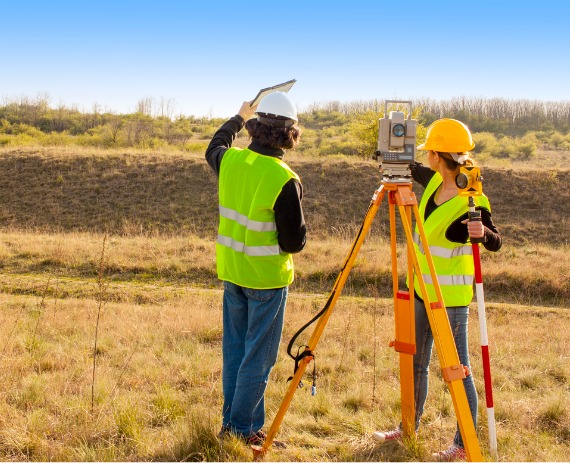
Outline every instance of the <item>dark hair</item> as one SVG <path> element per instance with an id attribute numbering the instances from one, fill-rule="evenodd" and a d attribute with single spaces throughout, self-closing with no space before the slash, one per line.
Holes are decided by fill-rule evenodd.
<path id="1" fill-rule="evenodd" d="M 294 149 L 300 141 L 301 129 L 295 124 L 288 127 L 274 127 L 260 123 L 256 118 L 247 120 L 245 127 L 252 139 L 255 139 L 264 145 L 273 148 L 290 149 Z"/>
<path id="2" fill-rule="evenodd" d="M 436 153 L 443 159 L 446 165 L 449 170 L 454 171 L 460 167 L 459 163 L 455 161 L 449 153 L 445 152 L 433 151 Z M 465 161 L 465 163 L 460 165 L 473 166 L 474 164 L 473 159 L 469 156 Z M 460 155 L 468 154 L 469 153 L 456 153 Z"/>

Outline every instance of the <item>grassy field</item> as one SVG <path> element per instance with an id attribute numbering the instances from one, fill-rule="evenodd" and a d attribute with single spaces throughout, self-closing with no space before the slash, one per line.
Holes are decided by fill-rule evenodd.
<path id="1" fill-rule="evenodd" d="M 153 288 L 159 302 L 145 304 L 110 302 L 104 305 L 100 319 L 95 383 L 92 377 L 93 340 L 99 303 L 97 299 L 0 295 L 2 306 L 2 376 L 0 449 L 2 460 L 186 460 L 241 461 L 251 459 L 250 450 L 233 439 L 220 445 L 214 437 L 220 427 L 221 389 L 221 329 L 220 290 Z M 434 362 L 429 397 L 420 438 L 416 445 L 394 444 L 375 448 L 369 434 L 395 425 L 399 418 L 399 396 L 397 356 L 387 345 L 394 335 L 391 299 L 346 297 L 340 300 L 317 351 L 318 391 L 314 398 L 305 388 L 298 391 L 278 435 L 289 445 L 286 450 L 273 450 L 267 459 L 279 461 L 427 461 L 431 452 L 444 448 L 452 438 L 455 422 L 450 396 Z M 566 461 L 570 434 L 568 346 L 570 338 L 568 310 L 489 303 L 488 314 L 500 461 Z M 322 295 L 293 293 L 287 311 L 285 342 L 325 302 Z M 270 423 L 286 390 L 286 378 L 293 373 L 293 362 L 285 356 L 284 349 L 272 374 L 267 398 L 268 418 Z M 473 372 L 482 398 L 483 389 L 476 314 L 472 314 L 471 346 Z M 487 448 L 484 404 L 478 430 L 483 449 Z M 94 406 L 91 395 L 94 383 Z"/>
<path id="2" fill-rule="evenodd" d="M 0 214 L 0 318 L 0 376 L 0 460 L 123 460 L 184 460 L 239 461 L 252 459 L 250 450 L 234 439 L 219 443 L 216 438 L 221 422 L 221 290 L 215 274 L 216 184 L 200 154 L 59 150 L 55 148 L 0 149 L 0 162 L 4 176 Z M 532 162 L 513 165 L 488 161 L 484 166 L 485 190 L 491 199 L 494 219 L 504 235 L 504 247 L 498 254 L 483 253 L 483 260 L 500 461 L 566 461 L 569 450 L 570 428 L 570 347 L 570 262 L 568 250 L 569 172 L 560 162 L 569 153 L 544 153 Z M 423 461 L 450 442 L 456 425 L 452 403 L 434 358 L 427 406 L 418 442 L 374 446 L 371 432 L 396 425 L 400 416 L 397 354 L 387 346 L 394 333 L 386 210 L 381 210 L 317 350 L 318 393 L 314 397 L 304 388 L 297 393 L 278 435 L 289 448 L 271 451 L 268 459 L 276 461 Z M 301 158 L 293 155 L 290 163 L 303 177 L 309 238 L 307 248 L 296 257 L 297 279 L 292 287 L 280 357 L 270 379 L 267 395 L 268 426 L 285 392 L 294 364 L 285 354 L 285 345 L 296 330 L 322 308 L 378 181 L 377 166 L 372 162 L 342 158 Z M 484 452 L 488 449 L 477 314 L 473 304 L 470 342 L 473 370 L 480 397 L 479 435 Z"/>

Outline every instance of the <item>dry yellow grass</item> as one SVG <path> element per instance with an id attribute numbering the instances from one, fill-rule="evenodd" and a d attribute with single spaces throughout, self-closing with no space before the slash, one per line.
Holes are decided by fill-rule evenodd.
<path id="1" fill-rule="evenodd" d="M 106 243 L 106 299 L 113 301 L 104 307 L 99 340 L 95 417 L 90 413 L 91 357 L 98 303 L 97 266 L 104 235 L 92 233 L 47 234 L 11 231 L 3 233 L 0 241 L 2 328 L 3 396 L 0 453 L 5 459 L 55 460 L 198 459 L 231 461 L 249 459 L 249 450 L 234 440 L 220 446 L 215 438 L 220 418 L 221 321 L 219 284 L 212 279 L 192 278 L 197 274 L 213 274 L 213 242 L 193 236 L 111 236 Z M 394 352 L 386 347 L 393 334 L 391 299 L 370 297 L 350 298 L 364 287 L 366 294 L 390 293 L 389 248 L 384 238 L 376 236 L 366 241 L 317 352 L 318 394 L 315 398 L 300 390 L 279 434 L 290 444 L 287 450 L 270 454 L 276 460 L 426 460 L 431 452 L 447 445 L 454 428 L 453 410 L 443 382 L 433 379 L 420 442 L 416 445 L 375 447 L 369 437 L 373 430 L 392 426 L 398 419 L 399 396 L 397 362 Z M 569 393 L 568 343 L 570 339 L 570 317 L 565 309 L 487 303 L 501 460 L 563 460 L 570 431 L 570 418 L 565 406 Z M 346 230 L 324 240 L 309 243 L 306 251 L 296 257 L 299 280 L 293 289 L 284 336 L 285 341 L 321 307 L 348 249 L 353 230 Z M 511 250 L 505 257 L 484 253 L 487 281 L 519 274 L 522 281 L 528 280 L 533 268 L 549 265 L 557 276 L 568 275 L 568 259 L 555 258 L 562 250 L 541 247 Z M 268 391 L 268 425 L 286 389 L 285 379 L 292 373 L 292 361 L 285 358 L 284 345 Z M 478 389 L 483 396 L 476 314 L 472 316 L 471 350 Z M 481 445 L 486 446 L 486 423 L 482 398 L 480 429 Z M 536 306 L 538 298 L 529 292 L 529 301 Z"/>
<path id="2" fill-rule="evenodd" d="M 151 302 L 162 294 L 157 289 L 168 286 L 173 292 L 180 291 L 188 284 L 201 287 L 217 286 L 214 240 L 191 235 L 118 236 L 113 234 L 108 241 L 107 277 L 110 284 L 109 293 L 112 300 Z M 97 278 L 98 257 L 103 239 L 103 234 L 83 232 L 58 233 L 6 230 L 0 237 L 0 260 L 3 270 L 0 276 L 0 290 L 11 293 L 40 294 L 44 291 L 43 277 L 52 276 L 49 293 L 64 297 L 76 296 L 93 297 L 94 289 L 90 283 Z M 499 253 L 482 252 L 482 260 L 485 289 L 491 301 L 564 307 L 570 305 L 570 264 L 568 246 L 525 245 L 518 247 L 505 246 Z M 304 251 L 295 257 L 296 275 L 292 290 L 302 292 L 325 293 L 330 290 L 347 254 L 356 231 L 355 227 L 333 231 L 319 239 L 310 239 Z M 345 289 L 346 295 L 355 295 L 391 297 L 391 277 L 389 237 L 375 231 L 368 237 L 361 249 Z M 398 249 L 399 257 L 406 256 L 403 243 Z M 402 260 L 401 271 L 405 270 L 405 260 Z M 405 277 L 401 274 L 402 285 Z"/>
<path id="3" fill-rule="evenodd" d="M 220 444 L 215 437 L 221 422 L 221 292 L 214 270 L 215 182 L 200 154 L 58 150 L 53 149 L 0 150 L 0 162 L 6 177 L 1 190 L 5 202 L 0 206 L 0 363 L 0 460 L 83 460 L 175 460 L 240 461 L 251 459 L 250 449 L 233 439 Z M 530 170 L 494 169 L 487 174 L 494 215 L 505 236 L 505 246 L 498 254 L 482 253 L 501 461 L 564 461 L 569 453 L 570 415 L 566 407 L 570 394 L 570 314 L 570 263 L 567 238 L 568 171 L 534 167 Z M 374 446 L 369 434 L 396 424 L 399 419 L 398 357 L 387 345 L 394 335 L 386 205 L 382 208 L 317 349 L 318 394 L 313 398 L 306 389 L 298 391 L 278 436 L 290 447 L 272 451 L 268 459 L 279 461 L 422 461 L 449 443 L 455 427 L 453 406 L 434 359 L 428 403 L 418 443 Z M 281 352 L 267 392 L 268 426 L 284 394 L 294 363 L 285 356 L 285 342 L 321 308 L 341 266 L 378 180 L 374 163 L 358 160 L 292 157 L 291 162 L 304 178 L 309 243 L 296 258 L 297 278 L 292 288 Z M 98 301 L 97 270 L 105 230 L 109 232 L 106 243 L 105 290 L 98 337 L 95 406 L 91 413 L 92 359 Z M 470 346 L 476 385 L 481 396 L 479 434 L 484 451 L 487 444 L 477 315 L 472 312 Z"/>
<path id="4" fill-rule="evenodd" d="M 221 391 L 221 291 L 188 289 L 186 293 L 157 304 L 108 303 L 103 310 L 100 328 L 95 411 L 90 413 L 91 359 L 97 303 L 96 299 L 59 299 L 0 294 L 2 313 L 1 332 L 0 457 L 5 460 L 188 460 L 230 461 L 251 459 L 250 450 L 233 439 L 220 445 L 214 437 L 220 425 Z M 391 299 L 341 297 L 317 350 L 317 394 L 314 398 L 304 389 L 299 390 L 278 434 L 289 446 L 284 450 L 272 450 L 268 460 L 339 461 L 427 460 L 431 452 L 449 444 L 455 425 L 451 401 L 436 366 L 432 370 L 431 388 L 419 442 L 414 446 L 398 445 L 374 446 L 370 433 L 394 425 L 399 418 L 399 397 L 397 355 L 386 346 L 393 335 Z M 489 331 L 501 461 L 565 461 L 570 433 L 570 416 L 565 405 L 569 398 L 570 371 L 568 357 L 570 315 L 566 310 L 489 304 Z M 293 293 L 287 311 L 284 343 L 324 303 L 324 296 Z M 292 373 L 293 363 L 282 350 L 268 389 L 268 425 L 271 421 L 287 387 L 286 378 Z M 476 316 L 473 312 L 471 346 L 477 388 L 483 393 Z M 486 446 L 486 423 L 483 400 L 478 431 L 484 450 Z"/>

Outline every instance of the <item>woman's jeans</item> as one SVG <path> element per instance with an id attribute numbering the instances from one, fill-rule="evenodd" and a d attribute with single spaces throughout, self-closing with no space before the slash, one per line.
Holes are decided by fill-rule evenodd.
<path id="1" fill-rule="evenodd" d="M 222 425 L 233 432 L 247 437 L 259 431 L 263 426 L 265 419 L 264 395 L 270 372 L 276 361 L 282 332 L 284 315 L 289 287 L 265 290 L 249 289 L 224 281 L 223 310 L 223 393 L 224 397 Z"/>
<path id="2" fill-rule="evenodd" d="M 430 363 L 433 345 L 434 341 L 426 311 L 423 301 L 415 300 L 416 353 L 414 357 L 414 377 L 416 416 L 416 430 L 418 429 L 428 391 L 428 368 Z M 468 321 L 469 307 L 447 307 L 447 313 L 461 365 L 470 368 L 468 346 Z M 477 425 L 477 415 L 478 399 L 472 375 L 462 379 L 474 424 Z M 458 427 L 453 442 L 460 447 L 464 447 Z"/>

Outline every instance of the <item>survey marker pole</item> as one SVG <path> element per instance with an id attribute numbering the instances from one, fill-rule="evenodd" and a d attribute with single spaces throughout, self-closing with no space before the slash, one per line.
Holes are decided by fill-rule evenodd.
<path id="1" fill-rule="evenodd" d="M 479 243 L 483 241 L 482 237 L 471 239 L 472 245 L 473 257 L 475 276 L 475 290 L 478 310 L 478 314 L 480 330 L 481 345 L 485 390 L 488 426 L 490 450 L 495 462 L 498 458 L 497 439 L 493 398 L 491 372 L 490 369 L 490 360 L 488 342 L 488 336 L 486 320 L 486 312 L 484 296 L 482 275 Z M 480 212 L 475 210 L 475 204 L 473 196 L 469 196 L 469 221 L 480 221 L 481 217 Z"/>

